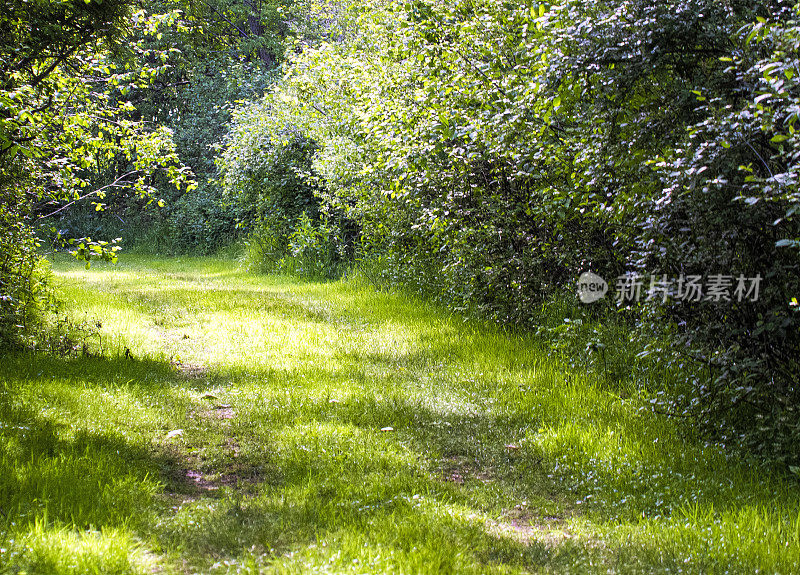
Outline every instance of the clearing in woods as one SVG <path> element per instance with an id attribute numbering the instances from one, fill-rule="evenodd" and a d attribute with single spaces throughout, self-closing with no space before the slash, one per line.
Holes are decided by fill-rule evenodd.
<path id="1" fill-rule="evenodd" d="M 127 255 L 118 266 L 96 265 L 90 270 L 61 259 L 54 266 L 59 292 L 73 321 L 86 323 L 85 349 L 67 357 L 16 355 L 2 357 L 0 372 L 0 573 L 369 573 L 798 572 L 800 561 L 799 489 L 793 477 L 770 476 L 682 433 L 676 424 L 643 409 L 644 399 L 617 393 L 592 376 L 570 370 L 530 338 L 513 336 L 399 295 L 379 292 L 357 279 L 322 283 L 248 274 L 231 261 L 209 258 L 159 258 Z"/>

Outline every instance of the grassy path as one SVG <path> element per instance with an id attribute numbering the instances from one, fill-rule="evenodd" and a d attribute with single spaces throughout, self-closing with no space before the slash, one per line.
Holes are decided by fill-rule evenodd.
<path id="1" fill-rule="evenodd" d="M 585 572 L 790 573 L 800 571 L 800 491 L 795 480 L 768 476 L 680 434 L 675 426 L 608 390 L 588 376 L 569 371 L 531 342 L 465 322 L 398 296 L 379 293 L 357 282 L 307 283 L 240 272 L 232 262 L 210 259 L 161 259 L 127 256 L 119 266 L 84 268 L 64 261 L 54 267 L 70 316 L 102 327 L 88 339 L 89 349 L 104 355 L 57 358 L 25 355 L 0 357 L 0 573 L 581 573 Z"/>

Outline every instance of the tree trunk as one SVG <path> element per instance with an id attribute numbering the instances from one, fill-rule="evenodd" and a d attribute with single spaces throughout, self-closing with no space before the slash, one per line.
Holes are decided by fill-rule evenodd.
<path id="1" fill-rule="evenodd" d="M 251 36 L 261 39 L 263 36 L 263 28 L 260 17 L 260 8 L 257 4 L 257 0 L 243 0 L 243 4 L 247 9 L 247 21 Z M 264 64 L 269 68 L 274 67 L 276 62 L 274 55 L 264 46 L 257 48 L 257 54 Z"/>

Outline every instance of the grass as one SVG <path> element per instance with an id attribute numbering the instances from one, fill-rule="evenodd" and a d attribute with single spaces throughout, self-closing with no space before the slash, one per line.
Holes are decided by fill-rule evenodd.
<path id="1" fill-rule="evenodd" d="M 800 490 L 795 479 L 765 473 L 696 440 L 671 422 L 646 410 L 637 395 L 615 394 L 598 376 L 572 369 L 531 338 L 507 335 L 489 326 L 465 321 L 402 295 L 378 292 L 356 279 L 327 283 L 299 282 L 285 277 L 249 275 L 222 259 L 128 256 L 117 267 L 97 265 L 88 271 L 63 259 L 54 264 L 56 280 L 71 317 L 102 326 L 75 357 L 5 355 L 0 370 L 0 573 L 607 573 L 791 573 L 800 570 Z"/>

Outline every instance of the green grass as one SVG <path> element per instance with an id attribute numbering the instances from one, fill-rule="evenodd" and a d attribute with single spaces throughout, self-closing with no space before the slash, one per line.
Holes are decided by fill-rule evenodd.
<path id="1" fill-rule="evenodd" d="M 0 573 L 540 573 L 755 573 L 791 573 L 800 570 L 800 492 L 796 480 L 766 473 L 692 438 L 675 424 L 644 409 L 642 398 L 617 396 L 598 376 L 572 369 L 531 338 L 512 336 L 399 295 L 377 292 L 357 279 L 326 283 L 304 283 L 283 277 L 252 276 L 219 259 L 126 256 L 117 267 L 97 265 L 88 271 L 66 259 L 55 262 L 56 281 L 71 317 L 103 326 L 88 341 L 88 352 L 65 358 L 25 354 L 0 357 Z"/>

